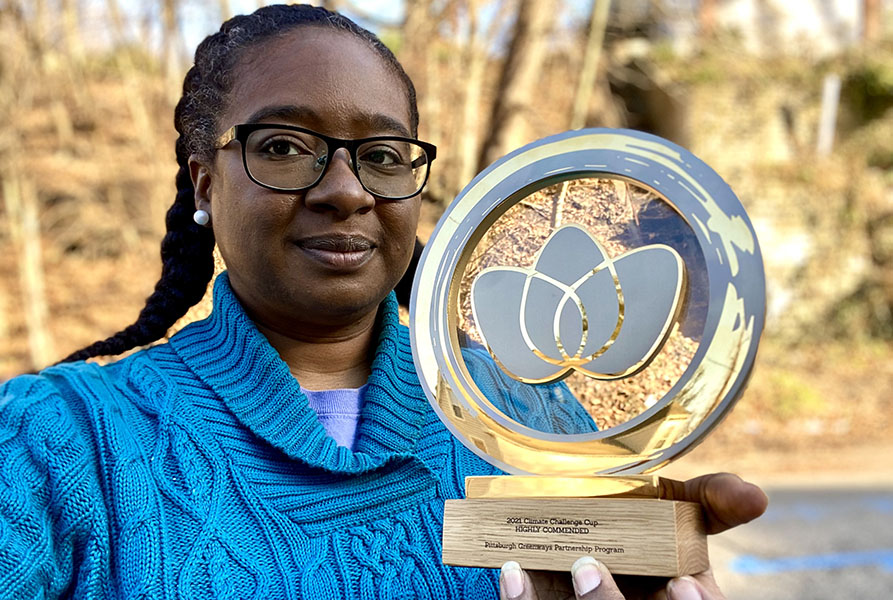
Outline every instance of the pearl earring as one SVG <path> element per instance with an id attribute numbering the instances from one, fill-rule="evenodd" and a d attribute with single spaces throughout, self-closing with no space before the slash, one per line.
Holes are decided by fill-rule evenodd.
<path id="1" fill-rule="evenodd" d="M 195 211 L 193 218 L 194 222 L 201 226 L 206 226 L 210 221 L 210 216 L 208 212 L 201 209 Z"/>

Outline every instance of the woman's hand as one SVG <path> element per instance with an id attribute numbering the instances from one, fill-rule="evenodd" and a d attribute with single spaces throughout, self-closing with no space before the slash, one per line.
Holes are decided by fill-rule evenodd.
<path id="1" fill-rule="evenodd" d="M 545 600 L 555 598 L 576 598 L 582 600 L 628 600 L 652 598 L 658 600 L 721 600 L 725 598 L 715 582 L 711 569 L 695 575 L 673 579 L 668 582 L 662 578 L 634 576 L 619 576 L 615 579 L 601 563 L 590 557 L 583 557 L 574 564 L 570 581 L 566 574 L 541 571 L 524 572 L 516 562 L 510 561 L 503 566 L 500 577 L 500 598 L 504 600 Z M 715 534 L 748 522 L 761 515 L 767 507 L 768 499 L 759 487 L 745 482 L 736 475 L 722 473 L 702 476 L 685 482 L 661 480 L 661 496 L 666 499 L 699 502 L 704 508 L 707 534 Z"/>
<path id="2" fill-rule="evenodd" d="M 604 565 L 590 556 L 584 556 L 576 561 L 572 568 L 570 584 L 566 574 L 542 571 L 523 572 L 517 562 L 509 561 L 502 568 L 500 576 L 500 600 L 546 600 L 557 599 L 598 600 L 630 600 L 640 598 L 651 598 L 659 600 L 724 600 L 725 596 L 720 591 L 709 569 L 699 575 L 679 577 L 666 582 L 655 583 L 658 578 L 621 576 L 619 585 Z M 647 581 L 645 587 L 640 584 Z"/>

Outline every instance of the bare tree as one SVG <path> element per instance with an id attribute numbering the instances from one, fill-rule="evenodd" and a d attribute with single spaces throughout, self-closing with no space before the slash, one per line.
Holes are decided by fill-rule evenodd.
<path id="1" fill-rule="evenodd" d="M 77 59 L 82 59 L 84 55 L 84 46 L 81 37 L 79 13 L 79 4 L 77 0 L 61 0 L 61 7 L 62 29 L 63 34 L 65 51 L 69 57 Z"/>
<path id="2" fill-rule="evenodd" d="M 716 0 L 701 0 L 698 9 L 698 20 L 701 37 L 710 38 L 715 34 L 716 28 Z"/>
<path id="3" fill-rule="evenodd" d="M 459 151 L 459 163 L 456 171 L 457 179 L 450 185 L 455 194 L 476 175 L 479 169 L 481 117 L 481 108 L 486 68 L 490 59 L 490 49 L 510 12 L 506 10 L 507 1 L 498 2 L 486 30 L 481 27 L 480 13 L 482 6 L 481 0 L 467 0 L 465 6 L 468 17 L 468 39 L 464 49 L 461 76 L 465 83 L 462 104 L 462 135 L 457 144 Z"/>
<path id="4" fill-rule="evenodd" d="M 162 7 L 162 23 L 163 29 L 162 62 L 165 78 L 166 90 L 171 100 L 175 102 L 179 95 L 180 81 L 182 43 L 178 19 L 179 11 L 179 0 L 163 0 Z"/>
<path id="5" fill-rule="evenodd" d="M 604 36 L 611 4 L 610 0 L 593 0 L 592 4 L 584 59 L 575 95 L 571 118 L 571 129 L 578 129 L 585 126 L 593 90 L 595 83 Z M 551 225 L 554 229 L 562 223 L 564 201 L 568 191 L 570 181 L 564 181 L 561 192 L 554 198 L 551 217 Z"/>
<path id="6" fill-rule="evenodd" d="M 478 166 L 480 120 L 479 115 L 482 93 L 484 74 L 488 58 L 484 40 L 481 40 L 478 13 L 481 3 L 477 0 L 467 0 L 466 5 L 469 21 L 469 29 L 468 40 L 464 54 L 463 67 L 465 75 L 463 110 L 463 134 L 459 142 L 459 159 L 457 188 L 468 182 L 475 176 Z"/>
<path id="7" fill-rule="evenodd" d="M 106 9 L 111 22 L 113 39 L 116 44 L 123 44 L 126 39 L 126 26 L 118 4 L 118 0 L 106 0 Z"/>
<path id="8" fill-rule="evenodd" d="M 219 0 L 219 9 L 221 21 L 229 20 L 232 16 L 232 11 L 229 0 Z"/>
<path id="9" fill-rule="evenodd" d="M 7 299 L 5 286 L 0 288 L 0 340 L 5 340 L 9 338 L 9 332 L 10 330 L 8 314 L 9 308 L 9 303 Z"/>
<path id="10" fill-rule="evenodd" d="M 577 129 L 584 126 L 598 70 L 605 30 L 612 0 L 593 0 L 592 4 L 588 34 L 583 64 L 577 86 L 571 118 L 571 129 Z"/>
<path id="11" fill-rule="evenodd" d="M 503 66 L 490 119 L 490 131 L 482 146 L 478 166 L 482 169 L 512 149 L 528 141 L 528 122 L 531 104 L 537 95 L 537 84 L 546 50 L 547 38 L 552 29 L 558 10 L 558 0 L 521 0 L 508 53 Z"/>
<path id="12" fill-rule="evenodd" d="M 34 5 L 34 24 L 32 28 L 35 34 L 35 38 L 38 42 L 40 48 L 45 52 L 49 31 L 48 16 L 47 11 L 46 0 L 35 0 Z"/>
<path id="13" fill-rule="evenodd" d="M 862 0 L 862 11 L 863 27 L 862 36 L 865 41 L 872 42 L 876 41 L 880 38 L 882 19 L 882 11 L 881 0 Z"/>
<path id="14" fill-rule="evenodd" d="M 420 134 L 436 145 L 443 145 L 442 100 L 440 56 L 443 48 L 438 25 L 445 12 L 453 0 L 449 0 L 437 8 L 432 0 L 407 0 L 404 21 L 401 28 L 403 43 L 400 52 L 401 61 L 417 86 L 418 95 L 421 100 L 419 105 L 421 129 Z M 440 199 L 446 196 L 444 181 L 448 160 L 441 160 L 436 175 L 429 180 L 425 195 L 435 199 Z"/>
<path id="15" fill-rule="evenodd" d="M 38 219 L 38 203 L 37 194 L 33 182 L 16 174 L 5 174 L 2 180 L 2 191 L 12 240 L 18 251 L 18 262 L 28 338 L 28 345 L 32 368 L 42 368 L 50 363 L 54 354 L 53 343 L 48 327 L 48 309 L 44 281 L 44 272 L 41 254 L 41 237 Z"/>

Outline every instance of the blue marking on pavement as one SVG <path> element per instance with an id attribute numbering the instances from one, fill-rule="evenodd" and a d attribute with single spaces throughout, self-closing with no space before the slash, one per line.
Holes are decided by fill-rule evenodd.
<path id="1" fill-rule="evenodd" d="M 839 511 L 839 506 L 827 505 L 822 505 L 817 503 L 801 502 L 784 506 L 772 506 L 770 497 L 770 505 L 768 510 L 761 518 L 761 522 L 778 521 L 787 521 L 791 519 L 810 521 L 820 520 L 830 513 Z"/>
<path id="2" fill-rule="evenodd" d="M 842 506 L 850 506 L 857 510 L 869 510 L 874 512 L 887 513 L 893 512 L 893 496 L 886 494 L 874 495 L 812 501 L 803 501 L 789 504 L 773 505 L 771 501 L 768 511 L 761 518 L 761 522 L 778 521 L 793 519 L 808 521 L 820 520 L 830 514 L 839 512 Z"/>
<path id="3" fill-rule="evenodd" d="M 878 512 L 893 512 L 893 496 L 876 496 L 867 498 L 865 502 L 870 508 Z"/>
<path id="4" fill-rule="evenodd" d="M 812 570 L 826 570 L 852 567 L 877 566 L 885 571 L 893 573 L 893 549 L 879 549 L 879 550 L 799 556 L 798 557 L 763 558 L 747 555 L 743 555 L 735 558 L 730 564 L 730 568 L 733 572 L 746 575 L 755 575 L 774 574 L 791 571 Z"/>

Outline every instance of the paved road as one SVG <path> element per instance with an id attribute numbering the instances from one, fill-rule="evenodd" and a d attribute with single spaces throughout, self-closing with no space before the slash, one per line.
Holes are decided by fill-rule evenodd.
<path id="1" fill-rule="evenodd" d="M 710 552 L 717 579 L 730 600 L 799 600 L 863 599 L 880 600 L 893 599 L 893 484 L 872 488 L 848 489 L 843 488 L 765 487 L 770 499 L 770 506 L 766 514 L 756 522 L 710 539 Z"/>

